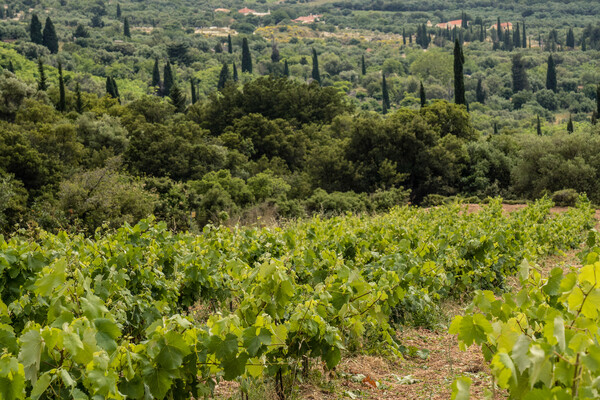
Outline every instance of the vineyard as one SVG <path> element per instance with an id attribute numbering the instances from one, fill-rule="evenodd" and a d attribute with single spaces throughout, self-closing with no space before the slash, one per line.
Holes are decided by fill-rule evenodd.
<path id="1" fill-rule="evenodd" d="M 598 395 L 600 360 L 598 341 L 600 294 L 596 278 L 600 273 L 598 238 L 590 230 L 594 224 L 592 206 L 582 198 L 577 206 L 559 214 L 551 213 L 552 202 L 543 199 L 519 211 L 503 213 L 501 200 L 494 200 L 474 214 L 459 204 L 429 209 L 402 207 L 378 216 L 345 215 L 328 219 L 316 218 L 289 223 L 280 228 L 206 227 L 200 235 L 170 233 L 164 224 L 149 220 L 91 237 L 40 232 L 34 235 L 0 238 L 0 399 L 125 398 L 184 399 L 210 397 L 219 381 L 239 381 L 243 399 L 250 383 L 272 381 L 281 400 L 290 395 L 289 377 L 304 374 L 317 363 L 332 371 L 344 356 L 374 343 L 382 351 L 402 359 L 405 348 L 395 333 L 398 325 L 431 326 L 442 301 L 474 293 L 473 307 L 450 326 L 463 345 L 480 344 L 499 385 L 516 398 L 592 398 Z M 554 270 L 545 278 L 531 266 L 539 257 L 578 247 L 587 237 L 589 249 L 583 256 L 587 265 L 579 273 Z M 507 278 L 517 274 L 523 287 L 518 294 L 501 296 L 508 287 Z M 469 378 L 455 381 L 455 398 L 468 398 Z"/>

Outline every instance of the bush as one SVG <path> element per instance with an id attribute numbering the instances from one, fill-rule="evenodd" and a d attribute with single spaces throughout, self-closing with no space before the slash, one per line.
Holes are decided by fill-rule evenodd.
<path id="1" fill-rule="evenodd" d="M 579 195 L 576 190 L 572 189 L 566 189 L 557 191 L 552 194 L 552 200 L 557 206 L 568 207 L 572 207 L 576 205 Z"/>

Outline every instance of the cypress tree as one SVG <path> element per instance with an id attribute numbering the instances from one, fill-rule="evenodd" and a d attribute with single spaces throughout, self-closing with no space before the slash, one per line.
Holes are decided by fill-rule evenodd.
<path id="1" fill-rule="evenodd" d="M 229 78 L 228 64 L 224 63 L 223 64 L 222 69 L 221 69 L 218 82 L 217 89 L 219 89 L 219 90 L 224 88 Z"/>
<path id="2" fill-rule="evenodd" d="M 174 83 L 169 94 L 170 101 L 175 107 L 175 111 L 179 113 L 185 112 L 186 102 L 186 96 L 176 83 Z"/>
<path id="3" fill-rule="evenodd" d="M 38 90 L 42 91 L 46 91 L 48 87 L 43 62 L 41 58 L 42 57 L 38 58 L 38 71 L 39 75 L 38 86 Z"/>
<path id="4" fill-rule="evenodd" d="M 570 114 L 569 119 L 569 120 L 567 124 L 567 132 L 569 133 L 573 133 L 574 131 L 574 127 L 572 119 L 572 117 Z"/>
<path id="5" fill-rule="evenodd" d="M 527 48 L 527 41 L 526 30 L 525 23 L 523 20 L 522 25 L 523 25 L 522 32 L 522 48 Z"/>
<path id="6" fill-rule="evenodd" d="M 454 78 L 455 104 L 466 104 L 465 94 L 464 77 L 463 71 L 464 57 L 460 44 L 458 40 L 456 40 L 454 50 Z"/>
<path id="7" fill-rule="evenodd" d="M 515 93 L 527 89 L 529 85 L 527 75 L 526 69 L 522 59 L 522 55 L 519 53 L 513 56 L 512 61 L 512 69 L 513 91 Z"/>
<path id="8" fill-rule="evenodd" d="M 497 36 L 498 42 L 503 42 L 503 37 L 502 32 L 503 34 L 502 28 L 501 21 L 500 23 L 500 19 L 498 16 L 497 23 Z"/>
<path id="9" fill-rule="evenodd" d="M 315 49 L 313 47 L 312 64 L 313 62 L 312 74 L 312 78 L 320 84 L 321 82 L 320 74 L 319 70 L 318 57 Z"/>
<path id="10" fill-rule="evenodd" d="M 592 114 L 591 120 L 591 124 L 594 125 L 598 124 L 597 123 L 597 119 L 598 117 L 596 112 L 595 110 Z"/>
<path id="11" fill-rule="evenodd" d="M 42 38 L 43 45 L 47 47 L 50 51 L 53 54 L 57 53 L 59 49 L 59 44 L 57 35 L 53 24 L 50 18 L 51 17 L 47 17 L 43 32 L 43 40 Z"/>
<path id="12" fill-rule="evenodd" d="M 479 38 L 480 42 L 484 42 L 486 38 L 486 32 L 482 22 L 480 29 L 480 34 Z"/>
<path id="13" fill-rule="evenodd" d="M 513 41 L 514 47 L 519 48 L 522 42 L 521 39 L 519 23 L 518 24 L 517 22 L 516 27 L 513 32 Z"/>
<path id="14" fill-rule="evenodd" d="M 233 63 L 233 80 L 234 82 L 238 82 L 239 78 L 237 68 L 235 63 Z"/>
<path id="15" fill-rule="evenodd" d="M 156 87 L 160 89 L 161 84 L 161 80 L 159 68 L 159 64 L 158 59 L 155 59 L 152 76 L 152 81 L 151 85 L 152 87 Z"/>
<path id="16" fill-rule="evenodd" d="M 9 72 L 14 73 L 15 73 L 14 65 L 13 64 L 12 60 L 9 60 L 9 62 L 7 68 Z"/>
<path id="17" fill-rule="evenodd" d="M 364 55 L 362 55 L 361 62 L 361 72 L 363 76 L 366 74 L 366 68 L 365 59 Z"/>
<path id="18" fill-rule="evenodd" d="M 120 104 L 120 96 L 116 80 L 115 81 L 114 77 L 111 77 L 112 85 L 114 92 L 115 97 L 119 102 Z"/>
<path id="19" fill-rule="evenodd" d="M 551 90 L 556 93 L 557 91 L 557 79 L 555 65 L 552 55 L 549 55 L 547 63 L 546 89 Z"/>
<path id="20" fill-rule="evenodd" d="M 233 53 L 233 48 L 231 36 L 232 35 L 228 34 L 228 53 L 231 54 Z"/>
<path id="21" fill-rule="evenodd" d="M 406 45 L 407 41 L 406 40 L 406 33 L 405 28 L 403 28 L 402 35 L 403 40 L 403 44 Z"/>
<path id="22" fill-rule="evenodd" d="M 191 103 L 194 104 L 197 102 L 197 97 L 196 88 L 194 82 L 194 78 L 190 79 L 191 98 Z"/>
<path id="23" fill-rule="evenodd" d="M 466 15 L 466 14 L 463 10 L 461 18 L 461 25 L 462 29 L 467 29 L 468 27 L 468 23 Z"/>
<path id="24" fill-rule="evenodd" d="M 242 72 L 245 72 L 252 73 L 252 60 L 250 52 L 247 38 L 243 38 L 242 47 L 242 57 L 241 66 Z"/>
<path id="25" fill-rule="evenodd" d="M 42 25 L 38 18 L 36 14 L 33 14 L 31 19 L 30 28 L 30 36 L 31 42 L 35 43 L 36 44 L 43 44 L 42 27 Z"/>
<path id="26" fill-rule="evenodd" d="M 284 76 L 289 77 L 290 73 L 289 74 L 289 69 L 287 59 L 284 62 L 284 70 L 283 72 Z"/>
<path id="27" fill-rule="evenodd" d="M 482 104 L 486 103 L 485 102 L 486 95 L 484 89 L 483 90 L 482 80 L 483 79 L 479 78 L 477 83 L 476 92 L 476 101 Z"/>
<path id="28" fill-rule="evenodd" d="M 581 45 L 581 49 L 584 53 L 587 50 L 586 39 L 585 35 L 584 37 L 583 35 Z"/>
<path id="29" fill-rule="evenodd" d="M 575 40 L 574 33 L 572 28 L 569 28 L 569 30 L 566 37 L 566 46 L 571 48 L 575 48 Z"/>
<path id="30" fill-rule="evenodd" d="M 390 108 L 390 103 L 389 94 L 386 81 L 385 74 L 383 74 L 382 85 L 382 102 L 383 112 L 385 115 Z"/>
<path id="31" fill-rule="evenodd" d="M 494 122 L 493 127 L 493 132 L 494 134 L 498 134 L 498 129 L 497 122 Z"/>
<path id="32" fill-rule="evenodd" d="M 164 68 L 163 75 L 163 94 L 164 96 L 168 96 L 172 87 L 174 83 L 174 78 L 170 62 L 168 60 Z"/>
<path id="33" fill-rule="evenodd" d="M 596 85 L 596 115 L 599 116 L 600 116 L 600 82 L 597 87 Z"/>
<path id="34" fill-rule="evenodd" d="M 420 85 L 420 101 L 421 107 L 425 107 L 427 102 L 425 90 L 423 84 L 421 80 Z"/>
<path id="35" fill-rule="evenodd" d="M 503 31 L 504 45 L 504 49 L 508 51 L 512 51 L 513 47 L 512 37 L 511 37 L 510 33 L 507 28 L 507 30 L 504 33 Z"/>
<path id="36" fill-rule="evenodd" d="M 113 86 L 113 82 L 110 76 L 107 76 L 106 81 L 106 94 L 111 97 L 114 98 L 116 98 L 115 91 Z"/>
<path id="37" fill-rule="evenodd" d="M 64 82 L 63 76 L 62 65 L 59 61 L 58 65 L 59 81 L 59 101 L 57 106 L 57 110 L 62 112 L 66 111 L 66 98 Z"/>
<path id="38" fill-rule="evenodd" d="M 120 5 L 118 2 L 116 10 L 116 18 L 119 19 L 120 19 L 122 14 Z"/>
<path id="39" fill-rule="evenodd" d="M 78 83 L 77 81 L 75 91 L 76 89 L 76 102 L 75 104 L 76 112 L 80 114 L 83 112 L 83 104 L 79 82 Z"/>
<path id="40" fill-rule="evenodd" d="M 275 42 L 273 42 L 272 45 L 271 61 L 274 63 L 278 63 L 280 60 L 280 55 L 279 51 Z"/>
<path id="41" fill-rule="evenodd" d="M 131 37 L 130 29 L 128 19 L 129 18 L 125 17 L 123 25 L 123 32 L 124 36 L 125 36 L 129 38 Z"/>
<path id="42" fill-rule="evenodd" d="M 542 132 L 540 116 L 538 114 L 537 118 L 537 122 L 536 127 L 537 135 L 542 136 Z"/>

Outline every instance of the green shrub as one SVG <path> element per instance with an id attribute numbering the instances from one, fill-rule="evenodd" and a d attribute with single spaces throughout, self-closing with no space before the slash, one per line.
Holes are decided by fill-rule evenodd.
<path id="1" fill-rule="evenodd" d="M 568 207 L 572 207 L 576 205 L 579 195 L 576 190 L 572 189 L 566 189 L 557 191 L 552 194 L 552 200 L 557 206 Z"/>

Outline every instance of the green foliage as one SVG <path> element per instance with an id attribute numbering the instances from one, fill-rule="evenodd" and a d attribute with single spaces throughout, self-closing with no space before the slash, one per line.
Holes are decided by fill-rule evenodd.
<path id="1" fill-rule="evenodd" d="M 58 52 L 59 48 L 58 36 L 57 36 L 55 28 L 50 17 L 47 17 L 43 31 L 42 44 L 47 47 L 50 52 L 54 54 Z"/>

